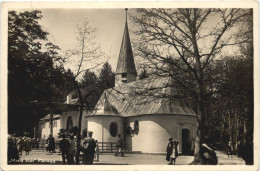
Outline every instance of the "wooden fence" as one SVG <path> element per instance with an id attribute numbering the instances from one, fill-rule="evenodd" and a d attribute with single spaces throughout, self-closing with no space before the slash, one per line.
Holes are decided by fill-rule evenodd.
<path id="1" fill-rule="evenodd" d="M 98 144 L 97 144 L 99 147 L 100 152 L 115 152 L 116 150 L 116 142 L 98 142 Z M 40 149 L 45 150 L 45 148 L 46 140 L 42 139 L 39 144 Z M 58 148 L 59 150 L 59 141 L 56 141 L 55 145 L 57 150 Z M 125 145 L 124 143 L 122 150 L 126 149 L 125 148 Z"/>

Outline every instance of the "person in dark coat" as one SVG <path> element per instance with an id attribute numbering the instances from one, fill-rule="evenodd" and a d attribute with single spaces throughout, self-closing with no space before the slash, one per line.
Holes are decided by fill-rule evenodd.
<path id="1" fill-rule="evenodd" d="M 23 155 L 22 154 L 24 147 L 24 138 L 20 137 L 19 138 L 17 142 L 18 149 L 19 153 L 19 155 Z"/>
<path id="2" fill-rule="evenodd" d="M 120 134 L 118 134 L 118 137 L 116 147 L 116 154 L 113 156 L 117 156 L 120 155 L 121 152 L 121 157 L 125 156 L 124 155 L 123 150 L 122 152 L 123 145 L 123 141 Z"/>
<path id="3" fill-rule="evenodd" d="M 15 137 L 13 137 L 13 136 L 9 134 L 8 137 L 8 163 L 13 163 L 18 161 L 19 159 L 19 155 L 16 143 Z"/>
<path id="4" fill-rule="evenodd" d="M 166 160 L 169 161 L 170 161 L 170 157 L 172 153 L 173 149 L 173 141 L 172 140 L 174 139 L 171 138 L 170 137 L 169 142 L 167 146 L 166 152 L 167 152 L 166 156 Z"/>
<path id="5" fill-rule="evenodd" d="M 53 134 L 50 134 L 47 140 L 48 147 L 48 151 L 52 154 L 55 150 L 55 140 L 53 136 L 51 135 Z"/>
<path id="6" fill-rule="evenodd" d="M 74 137 L 75 136 L 71 135 L 69 137 L 69 145 L 68 152 L 67 156 L 68 164 L 74 164 L 75 147 L 74 138 Z"/>
<path id="7" fill-rule="evenodd" d="M 95 150 L 96 146 L 96 142 L 95 141 L 92 137 L 93 132 L 88 132 L 88 137 L 84 138 L 81 142 L 81 151 L 83 152 L 82 163 L 82 164 L 86 164 L 89 165 L 93 164 Z"/>
<path id="8" fill-rule="evenodd" d="M 64 166 L 65 164 L 65 159 L 67 158 L 68 161 L 69 146 L 70 146 L 69 140 L 65 138 L 65 134 L 60 135 L 62 136 L 62 139 L 59 144 L 59 147 L 62 154 L 62 159 Z"/>

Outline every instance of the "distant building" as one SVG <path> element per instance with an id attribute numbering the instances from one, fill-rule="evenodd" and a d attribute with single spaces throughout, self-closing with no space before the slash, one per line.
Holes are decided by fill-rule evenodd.
<path id="1" fill-rule="evenodd" d="M 50 114 L 47 115 L 43 118 L 40 120 L 41 135 L 41 138 L 46 139 L 47 139 L 50 134 Z M 61 124 L 60 119 L 60 115 L 54 114 L 53 117 L 53 134 L 54 138 L 57 138 L 58 136 L 59 131 L 61 127 L 60 124 Z"/>
<path id="2" fill-rule="evenodd" d="M 128 29 L 127 20 L 126 20 L 124 32 L 115 75 L 116 81 L 115 87 L 105 90 L 97 103 L 94 111 L 84 112 L 82 122 L 82 130 L 94 131 L 93 138 L 101 142 L 116 142 L 118 133 L 122 136 L 126 145 L 126 149 L 130 151 L 139 151 L 145 153 L 165 153 L 168 140 L 171 137 L 179 141 L 179 153 L 188 154 L 191 149 L 192 139 L 195 137 L 197 128 L 197 119 L 196 114 L 184 98 L 180 98 L 180 93 L 174 85 L 170 77 L 151 77 L 141 80 L 137 80 L 137 76 Z M 71 122 L 71 126 L 77 126 L 78 122 L 78 111 L 66 111 L 60 117 L 60 128 L 69 129 L 67 124 Z M 68 97 L 68 104 L 72 100 Z"/>

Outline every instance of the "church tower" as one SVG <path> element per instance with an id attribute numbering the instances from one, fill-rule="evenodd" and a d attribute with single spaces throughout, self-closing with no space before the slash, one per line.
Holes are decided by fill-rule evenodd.
<path id="1" fill-rule="evenodd" d="M 132 50 L 130 39 L 128 28 L 127 19 L 127 8 L 126 11 L 126 19 L 123 37 L 121 45 L 121 47 L 118 60 L 117 67 L 115 74 L 115 79 L 116 85 L 118 85 L 122 83 L 127 83 L 131 82 L 136 81 L 137 74 Z"/>

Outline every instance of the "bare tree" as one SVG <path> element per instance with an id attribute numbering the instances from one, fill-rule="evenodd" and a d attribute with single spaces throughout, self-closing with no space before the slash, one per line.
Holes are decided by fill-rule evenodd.
<path id="1" fill-rule="evenodd" d="M 248 15 L 248 10 L 234 9 L 198 9 L 195 8 L 191 9 L 136 9 L 136 15 L 131 17 L 132 20 L 136 25 L 134 32 L 139 38 L 135 46 L 139 54 L 143 59 L 142 67 L 147 68 L 156 74 L 165 73 L 169 74 L 178 84 L 195 94 L 197 105 L 197 112 L 198 126 L 195 143 L 195 151 L 193 164 L 201 163 L 200 154 L 200 146 L 203 140 L 204 135 L 205 109 L 205 97 L 207 90 L 206 84 L 207 80 L 207 68 L 209 65 L 223 49 L 224 47 L 237 44 L 232 33 L 236 31 L 236 24 L 239 23 L 244 16 Z"/>
<path id="2" fill-rule="evenodd" d="M 88 20 L 84 17 L 81 24 L 77 26 L 77 30 L 76 34 L 77 44 L 75 49 L 70 50 L 66 51 L 65 57 L 67 61 L 70 65 L 70 67 L 74 69 L 74 76 L 73 80 L 74 84 L 74 89 L 77 95 L 79 106 L 79 114 L 77 140 L 77 146 L 76 163 L 79 164 L 79 160 L 80 150 L 79 150 L 81 138 L 81 125 L 83 113 L 83 111 L 85 107 L 89 108 L 90 107 L 87 103 L 87 98 L 98 89 L 98 87 L 86 93 L 81 91 L 80 86 L 78 81 L 84 72 L 88 70 L 92 70 L 105 63 L 101 61 L 101 57 L 103 57 L 103 54 L 100 47 L 94 40 L 94 33 L 96 29 L 90 26 Z"/>

